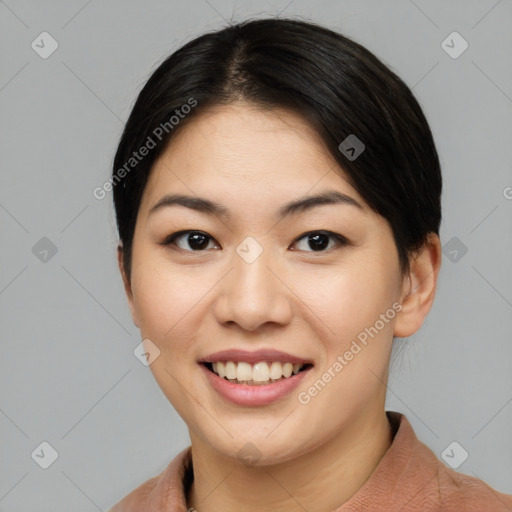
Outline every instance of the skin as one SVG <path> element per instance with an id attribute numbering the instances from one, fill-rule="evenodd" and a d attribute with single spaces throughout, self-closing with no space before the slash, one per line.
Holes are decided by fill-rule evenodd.
<path id="1" fill-rule="evenodd" d="M 432 306 L 441 259 L 440 239 L 432 234 L 423 249 L 411 257 L 411 269 L 405 276 L 400 274 L 398 254 L 388 221 L 369 209 L 307 122 L 297 115 L 283 109 L 263 110 L 241 102 L 209 109 L 182 127 L 155 163 L 141 201 L 134 236 L 131 277 L 124 273 L 120 246 L 118 260 L 133 320 L 144 339 L 149 339 L 160 349 L 160 356 L 149 366 L 159 386 L 189 427 L 195 479 L 188 497 L 188 506 L 201 511 L 330 511 L 348 500 L 362 486 L 390 446 L 393 437 L 385 413 L 385 392 L 393 336 L 406 338 L 418 330 Z M 232 405 L 211 388 L 196 360 L 216 351 L 234 348 L 253 350 L 271 347 L 315 362 L 299 389 L 269 405 L 254 407 Z M 306 406 L 298 402 L 297 393 L 308 389 L 350 347 L 353 340 L 395 304 L 402 308 Z M 346 204 L 322 205 L 276 222 L 275 213 L 284 203 L 328 189 L 346 193 L 364 206 L 360 209 Z M 228 221 L 180 206 L 167 207 L 149 215 L 149 210 L 163 195 L 174 193 L 202 196 L 226 206 L 234 216 Z M 187 234 L 168 247 L 160 245 L 170 234 L 183 230 L 198 230 L 208 234 L 206 250 L 197 250 L 187 242 Z M 328 237 L 329 247 L 317 252 L 310 247 L 306 232 L 329 230 L 348 238 L 348 246 Z M 235 250 L 248 235 L 257 240 L 264 252 L 250 265 Z M 248 441 L 258 448 L 259 460 L 248 466 L 237 454 Z"/>

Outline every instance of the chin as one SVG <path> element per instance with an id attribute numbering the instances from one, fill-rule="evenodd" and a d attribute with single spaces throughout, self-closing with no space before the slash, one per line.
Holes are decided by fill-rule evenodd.
<path id="1" fill-rule="evenodd" d="M 310 451 L 313 447 L 309 444 L 307 445 L 302 442 L 299 436 L 288 430 L 277 436 L 275 432 L 270 435 L 266 434 L 253 436 L 246 434 L 243 438 L 238 437 L 226 439 L 227 435 L 220 438 L 201 435 L 205 442 L 209 445 L 221 456 L 247 466 L 256 467 L 264 467 L 288 462 Z"/>

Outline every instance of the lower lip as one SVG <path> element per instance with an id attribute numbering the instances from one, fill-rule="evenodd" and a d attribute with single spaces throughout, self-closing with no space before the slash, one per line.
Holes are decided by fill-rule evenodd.
<path id="1" fill-rule="evenodd" d="M 311 367 L 292 376 L 275 382 L 263 385 L 257 385 L 237 384 L 220 377 L 208 369 L 204 364 L 200 364 L 211 386 L 224 398 L 238 405 L 245 406 L 261 406 L 269 404 L 291 393 L 300 383 L 309 371 Z"/>

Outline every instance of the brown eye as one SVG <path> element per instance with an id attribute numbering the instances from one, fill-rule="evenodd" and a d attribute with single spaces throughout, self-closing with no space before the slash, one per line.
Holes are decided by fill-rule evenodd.
<path id="1" fill-rule="evenodd" d="M 339 234 L 328 231 L 314 231 L 303 235 L 295 242 L 296 244 L 301 240 L 305 239 L 306 243 L 301 250 L 316 252 L 326 252 L 324 248 L 328 247 L 329 249 L 336 246 L 336 244 L 342 246 L 348 244 L 348 240 Z M 335 244 L 329 248 L 329 239 L 335 240 Z"/>
<path id="2" fill-rule="evenodd" d="M 166 239 L 161 245 L 167 246 L 171 245 L 175 245 L 180 249 L 191 252 L 203 251 L 208 248 L 208 243 L 214 239 L 201 231 L 188 231 L 181 231 L 173 234 L 166 238 Z"/>

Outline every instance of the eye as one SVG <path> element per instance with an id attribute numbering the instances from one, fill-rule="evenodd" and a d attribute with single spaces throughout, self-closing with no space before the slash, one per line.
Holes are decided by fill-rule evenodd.
<path id="1" fill-rule="evenodd" d="M 177 245 L 180 249 L 191 252 L 196 252 L 204 250 L 208 248 L 208 240 L 215 240 L 205 233 L 198 231 L 193 231 L 190 230 L 177 232 L 167 237 L 160 245 L 166 246 L 173 245 Z M 193 249 L 191 250 L 187 249 L 178 242 L 183 241 L 184 239 L 183 245 L 187 244 Z"/>
<path id="2" fill-rule="evenodd" d="M 194 252 L 203 251 L 209 248 L 208 246 L 209 242 L 214 240 L 212 237 L 201 231 L 186 230 L 174 233 L 167 237 L 160 245 L 166 246 L 175 245 L 180 249 L 190 252 Z M 340 246 L 349 245 L 349 241 L 343 236 L 333 232 L 323 230 L 321 231 L 314 231 L 306 233 L 296 240 L 293 245 L 298 244 L 301 240 L 305 239 L 310 251 L 306 248 L 299 248 L 299 250 L 304 250 L 307 252 L 326 252 L 326 248 L 332 250 L 333 246 L 329 247 L 329 238 L 335 240 L 334 246 Z M 193 249 L 187 249 L 184 244 L 188 244 L 188 247 Z"/>
<path id="3" fill-rule="evenodd" d="M 328 231 L 321 231 L 313 231 L 305 234 L 300 237 L 295 243 L 297 243 L 301 240 L 306 239 L 306 243 L 309 248 L 314 252 L 327 252 L 324 250 L 327 246 L 330 250 L 329 243 L 329 238 L 334 239 L 338 245 L 344 246 L 345 245 L 350 245 L 347 239 L 341 235 Z M 310 252 L 306 249 L 302 248 L 301 250 L 306 250 L 306 252 Z"/>

